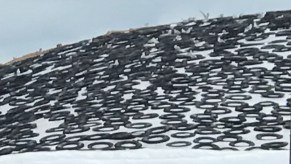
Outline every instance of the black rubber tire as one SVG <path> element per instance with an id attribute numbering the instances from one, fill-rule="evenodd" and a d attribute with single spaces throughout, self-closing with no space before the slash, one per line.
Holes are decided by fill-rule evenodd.
<path id="1" fill-rule="evenodd" d="M 196 125 L 194 124 L 186 123 L 188 124 L 181 124 L 173 126 L 172 130 L 173 128 L 173 130 L 184 131 L 192 130 L 196 129 Z"/>
<path id="2" fill-rule="evenodd" d="M 263 101 L 258 103 L 254 104 L 256 105 L 259 105 L 263 107 L 273 106 L 277 106 L 278 104 L 272 101 Z"/>
<path id="3" fill-rule="evenodd" d="M 142 142 L 149 144 L 154 144 L 166 142 L 170 140 L 170 137 L 166 135 L 150 135 L 152 136 L 147 136 L 142 139 Z M 157 140 L 158 139 L 160 140 Z"/>
<path id="4" fill-rule="evenodd" d="M 277 115 L 286 116 L 290 116 L 291 115 L 291 111 L 289 106 L 281 106 L 277 105 L 279 106 L 274 106 L 274 110 L 271 111 L 272 114 Z"/>
<path id="5" fill-rule="evenodd" d="M 254 131 L 265 132 L 278 132 L 282 130 L 282 128 L 281 127 L 271 126 L 258 126 L 254 128 Z"/>
<path id="6" fill-rule="evenodd" d="M 166 119 L 168 120 L 164 120 L 160 122 L 162 125 L 169 126 L 173 126 L 187 124 L 187 120 L 181 119 Z"/>
<path id="7" fill-rule="evenodd" d="M 177 138 L 190 138 L 195 136 L 195 133 L 185 132 L 178 132 L 170 135 L 172 136 L 170 137 Z"/>
<path id="8" fill-rule="evenodd" d="M 289 144 L 287 143 L 289 142 L 272 142 L 268 143 L 265 143 L 261 145 L 262 149 L 268 150 L 273 149 L 281 149 Z"/>
<path id="9" fill-rule="evenodd" d="M 91 150 L 109 150 L 115 145 L 113 143 L 109 142 L 92 142 L 94 143 L 90 143 L 88 146 L 88 149 Z M 99 148 L 95 148 L 93 147 L 97 145 L 105 145 L 105 147 Z"/>
<path id="10" fill-rule="evenodd" d="M 88 140 L 89 141 L 93 141 L 105 139 L 109 139 L 110 133 L 98 133 L 96 134 L 88 135 L 83 139 L 87 141 Z"/>
<path id="11" fill-rule="evenodd" d="M 280 125 L 283 121 L 283 117 L 279 115 L 265 114 L 263 113 L 259 115 L 256 119 L 262 123 L 266 124 L 267 125 L 271 124 L 274 125 L 272 124 L 276 125 Z M 275 119 L 264 119 L 267 117 L 272 117 Z"/>
<path id="12" fill-rule="evenodd" d="M 172 113 L 168 114 L 164 114 L 159 117 L 161 119 L 167 119 L 165 120 L 172 119 L 181 119 L 185 117 L 185 115 L 183 114 L 175 113 Z"/>
<path id="13" fill-rule="evenodd" d="M 49 135 L 44 137 L 40 139 L 40 143 L 44 143 L 52 141 L 56 141 L 61 142 L 65 137 L 65 135 L 63 134 L 52 134 L 54 135 Z"/>
<path id="14" fill-rule="evenodd" d="M 185 147 L 192 145 L 192 143 L 187 141 L 176 141 L 168 143 L 165 145 L 169 147 L 174 147 L 178 148 Z"/>
<path id="15" fill-rule="evenodd" d="M 239 151 L 239 149 L 232 147 L 223 147 L 219 149 L 221 150 L 225 150 L 230 151 L 228 150 L 233 151 Z"/>
<path id="16" fill-rule="evenodd" d="M 232 142 L 234 141 L 226 140 L 227 139 L 235 139 L 235 141 L 239 141 L 243 139 L 241 136 L 235 135 L 220 135 L 222 136 L 218 136 L 217 139 L 218 141 L 223 142 Z"/>
<path id="17" fill-rule="evenodd" d="M 227 117 L 224 117 L 218 120 L 221 122 L 226 123 L 235 124 L 238 125 L 236 124 L 241 124 L 247 120 L 243 117 L 239 116 L 235 117 L 237 116 L 231 116 Z"/>
<path id="18" fill-rule="evenodd" d="M 159 127 L 154 127 L 147 130 L 146 129 L 146 134 L 150 135 L 151 134 L 161 134 L 169 131 L 172 129 L 168 126 L 157 126 Z"/>
<path id="19" fill-rule="evenodd" d="M 198 137 L 194 139 L 193 142 L 196 143 L 207 144 L 211 144 L 217 142 L 217 139 L 216 138 L 208 137 Z M 208 142 L 206 142 L 202 140 L 211 140 Z"/>
<path id="20" fill-rule="evenodd" d="M 217 116 L 216 114 L 208 113 L 210 114 L 202 113 L 200 114 L 194 114 L 190 115 L 190 118 L 193 119 L 194 122 L 203 123 L 212 123 L 216 121 L 217 117 Z"/>
<path id="21" fill-rule="evenodd" d="M 159 116 L 158 114 L 154 113 L 151 113 L 147 114 L 138 114 L 133 116 L 132 119 L 134 120 L 149 119 L 155 118 Z"/>
<path id="22" fill-rule="evenodd" d="M 227 114 L 232 112 L 230 109 L 222 107 L 216 107 L 214 108 L 205 110 L 205 112 L 203 113 L 207 114 L 211 114 L 220 115 Z"/>
<path id="23" fill-rule="evenodd" d="M 181 113 L 185 113 L 190 111 L 190 108 L 182 107 L 177 107 L 173 108 L 168 108 L 164 109 L 164 112 L 169 113 L 176 113 L 174 114 Z"/>
<path id="24" fill-rule="evenodd" d="M 229 145 L 235 147 L 250 147 L 255 146 L 255 143 L 251 141 L 245 140 L 240 140 L 238 141 L 230 142 Z M 238 146 L 236 145 L 240 143 L 245 143 L 249 145 L 247 146 Z"/>
<path id="25" fill-rule="evenodd" d="M 252 98 L 252 96 L 248 95 L 231 95 L 227 96 L 224 98 L 236 101 L 247 100 L 253 99 Z"/>
<path id="26" fill-rule="evenodd" d="M 218 145 L 214 144 L 204 144 L 200 143 L 192 147 L 192 149 L 203 149 L 203 147 L 207 147 L 206 148 L 208 151 L 209 149 L 212 150 L 220 150 L 221 149 Z M 209 147 L 211 148 L 208 148 Z"/>
<path id="27" fill-rule="evenodd" d="M 228 102 L 224 102 L 220 104 L 221 106 L 230 107 L 236 107 L 234 108 L 241 107 L 245 107 L 249 106 L 248 103 L 239 101 L 226 101 Z"/>
<path id="28" fill-rule="evenodd" d="M 283 93 L 277 93 L 269 91 L 266 92 L 261 94 L 263 96 L 261 97 L 269 98 L 273 98 L 271 99 L 276 98 L 280 98 L 284 97 L 285 94 Z"/>
<path id="29" fill-rule="evenodd" d="M 0 151 L 0 156 L 3 155 L 11 154 L 14 150 L 13 148 L 1 148 Z"/>
<path id="30" fill-rule="evenodd" d="M 205 110 L 209 109 L 212 109 L 217 107 L 217 104 L 213 104 L 197 101 L 196 100 L 195 105 L 196 107 L 200 109 L 207 109 Z"/>
<path id="31" fill-rule="evenodd" d="M 86 137 L 86 135 L 76 135 L 78 136 L 73 136 L 67 137 L 63 140 L 66 142 L 78 142 L 83 141 Z"/>
<path id="32" fill-rule="evenodd" d="M 55 128 L 50 128 L 45 131 L 47 133 L 61 132 L 63 132 L 65 129 L 65 127 L 53 127 Z"/>
<path id="33" fill-rule="evenodd" d="M 89 127 L 81 126 L 77 126 L 79 127 L 70 128 L 72 127 L 67 128 L 62 132 L 65 134 L 73 134 L 85 132 L 90 130 L 90 128 Z"/>
<path id="34" fill-rule="evenodd" d="M 258 112 L 262 111 L 263 107 L 259 105 L 255 105 L 253 106 L 243 107 L 239 107 L 235 108 L 235 111 L 239 112 L 248 113 L 260 113 Z"/>
<path id="35" fill-rule="evenodd" d="M 119 126 L 103 126 L 101 127 L 96 127 L 92 129 L 93 131 L 100 132 L 110 132 L 115 131 L 119 129 Z M 107 128 L 109 129 L 106 129 Z"/>
<path id="36" fill-rule="evenodd" d="M 7 145 L 15 147 L 14 150 L 18 151 L 25 148 L 32 148 L 36 146 L 37 145 L 37 141 L 33 140 L 13 140 L 15 141 L 10 141 Z"/>
<path id="37" fill-rule="evenodd" d="M 210 135 L 221 134 L 221 132 L 212 128 L 208 127 L 204 127 L 206 128 L 198 128 L 195 132 L 196 134 L 205 135 Z"/>
<path id="38" fill-rule="evenodd" d="M 114 140 L 123 140 L 132 139 L 136 137 L 131 134 L 132 133 L 125 132 L 115 132 L 117 133 L 112 133 L 109 135 L 109 139 Z"/>
<path id="39" fill-rule="evenodd" d="M 115 148 L 119 150 L 134 149 L 138 149 L 142 148 L 142 144 L 140 142 L 136 141 L 119 141 L 121 142 L 117 142 L 115 145 Z M 125 145 L 130 144 L 134 146 L 127 146 Z"/>
<path id="40" fill-rule="evenodd" d="M 227 135 L 238 135 L 247 134 L 251 132 L 250 130 L 243 128 L 233 128 L 230 130 L 224 131 L 223 133 Z"/>
<path id="41" fill-rule="evenodd" d="M 126 128 L 133 129 L 143 129 L 151 127 L 153 125 L 150 123 L 143 122 L 140 122 L 136 123 L 129 123 L 125 125 Z"/>
<path id="42" fill-rule="evenodd" d="M 256 137 L 256 139 L 261 140 L 273 140 L 282 139 L 283 137 L 284 136 L 279 134 L 273 133 L 260 133 L 262 134 L 257 134 Z M 264 137 L 275 137 L 275 139 L 264 139 Z"/>
<path id="43" fill-rule="evenodd" d="M 62 143 L 56 146 L 56 150 L 79 150 L 84 147 L 84 144 L 79 142 L 62 142 Z M 70 147 L 67 147 L 68 146 Z"/>

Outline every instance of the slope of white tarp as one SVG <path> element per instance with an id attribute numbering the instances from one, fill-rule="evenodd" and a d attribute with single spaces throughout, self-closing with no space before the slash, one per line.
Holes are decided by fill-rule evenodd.
<path id="1" fill-rule="evenodd" d="M 163 150 L 161 149 L 141 149 L 143 150 L 125 151 L 69 151 L 47 152 L 41 152 L 27 153 L 12 155 L 1 156 L 0 159 L 1 164 L 289 164 L 289 152 L 284 150 L 280 151 L 221 151 L 199 150 L 168 149 Z"/>

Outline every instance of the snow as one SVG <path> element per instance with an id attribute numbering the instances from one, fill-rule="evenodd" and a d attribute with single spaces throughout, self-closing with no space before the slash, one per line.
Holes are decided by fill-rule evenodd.
<path id="1" fill-rule="evenodd" d="M 134 94 L 132 93 L 127 93 L 129 94 L 124 94 L 123 97 L 125 100 L 130 100 Z"/>
<path id="2" fill-rule="evenodd" d="M 189 34 L 193 28 L 191 27 L 186 30 L 182 29 L 182 33 Z"/>
<path id="3" fill-rule="evenodd" d="M 106 87 L 102 90 L 106 91 L 109 91 L 115 88 L 115 86 L 114 85 L 110 85 Z"/>
<path id="4" fill-rule="evenodd" d="M 38 77 L 36 76 L 44 75 L 53 71 L 53 69 L 55 66 L 56 65 L 52 65 L 48 67 L 44 70 L 35 74 L 33 74 L 33 77 Z"/>
<path id="5" fill-rule="evenodd" d="M 170 28 L 172 28 L 172 29 L 176 27 L 178 25 L 174 23 L 175 24 L 170 24 Z"/>
<path id="6" fill-rule="evenodd" d="M 2 113 L 4 114 L 8 113 L 6 112 L 13 108 L 13 106 L 8 105 L 10 104 L 6 104 L 1 106 L 0 104 L 0 108 Z"/>
<path id="7" fill-rule="evenodd" d="M 47 119 L 42 118 L 34 122 L 36 123 L 38 127 L 48 127 L 53 128 L 57 127 L 62 123 L 64 122 L 60 121 L 50 121 Z M 32 139 L 39 140 L 43 137 L 47 136 L 48 133 L 45 131 L 48 129 L 44 128 L 35 128 L 34 131 L 35 132 L 39 134 L 40 135 L 35 137 Z M 62 132 L 56 132 L 58 133 L 53 133 L 55 134 L 59 134 Z M 0 160 L 1 162 L 1 158 L 0 156 Z"/>
<path id="8" fill-rule="evenodd" d="M 87 89 L 88 88 L 84 87 L 78 92 L 78 98 L 77 96 L 76 101 L 86 99 L 87 96 L 84 95 L 87 93 Z"/>
<path id="9" fill-rule="evenodd" d="M 149 81 L 145 81 L 137 80 L 135 81 L 139 83 L 138 85 L 134 85 L 132 88 L 136 89 L 140 89 L 143 90 L 150 86 L 151 85 Z"/>
<path id="10" fill-rule="evenodd" d="M 175 39 L 178 41 L 182 40 L 182 37 L 179 35 L 177 35 Z"/>
<path id="11" fill-rule="evenodd" d="M 195 150 L 173 149 L 164 150 L 160 149 L 142 149 L 138 150 L 118 151 L 68 151 L 46 152 L 40 152 L 26 153 L 15 155 L 8 155 L 0 157 L 1 164 L 73 164 L 138 164 L 185 164 L 247 164 L 288 164 L 288 151 L 247 151 L 243 152 L 229 151 L 215 151 Z"/>
<path id="12" fill-rule="evenodd" d="M 81 47 L 77 47 L 72 49 L 71 49 L 64 51 L 63 51 L 57 54 L 59 55 L 68 54 L 69 53 L 78 51 Z M 72 48 L 70 47 L 72 46 L 68 47 L 68 48 Z"/>
<path id="13" fill-rule="evenodd" d="M 191 22 L 185 25 L 186 26 L 193 26 L 197 23 L 195 22 Z"/>
<path id="14" fill-rule="evenodd" d="M 161 87 L 157 87 L 156 93 L 157 91 L 158 95 L 165 95 L 164 92 L 164 91 Z"/>
<path id="15" fill-rule="evenodd" d="M 66 66 L 61 66 L 53 70 L 53 71 L 56 70 L 60 71 L 63 70 L 67 69 L 71 67 L 72 67 L 72 65 L 68 65 Z"/>
<path id="16" fill-rule="evenodd" d="M 8 79 L 16 75 L 14 74 L 16 73 L 11 73 L 6 75 L 5 74 L 4 78 L 0 79 L 3 80 Z"/>
<path id="17" fill-rule="evenodd" d="M 158 44 L 159 43 L 158 38 L 153 38 L 148 41 L 149 43 L 153 43 Z"/>
<path id="18" fill-rule="evenodd" d="M 143 46 L 145 47 L 155 47 L 155 43 L 149 43 L 151 44 L 148 43 Z"/>

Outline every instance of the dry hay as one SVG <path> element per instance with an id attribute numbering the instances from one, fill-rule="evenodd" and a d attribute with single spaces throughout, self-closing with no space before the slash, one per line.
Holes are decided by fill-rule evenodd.
<path id="1" fill-rule="evenodd" d="M 17 58 L 12 58 L 14 59 L 10 61 L 4 64 L 4 65 L 8 65 L 12 64 L 16 62 L 22 61 L 30 58 L 34 58 L 40 56 L 41 56 L 48 52 L 50 49 L 48 50 L 42 51 L 38 51 L 24 55 L 24 56 Z"/>
<path id="2" fill-rule="evenodd" d="M 14 59 L 4 64 L 1 64 L 0 62 L 0 66 L 6 65 L 10 65 L 17 62 L 22 61 L 27 59 L 32 58 L 38 57 L 44 55 L 51 50 L 56 49 L 54 48 L 50 48 L 52 49 L 42 50 L 38 51 L 27 54 L 21 57 L 16 58 L 12 58 Z M 99 36 L 107 36 L 111 35 L 115 33 L 129 33 L 134 31 L 150 28 L 155 27 L 157 26 L 147 26 L 149 27 L 132 28 L 131 28 L 124 30 L 108 31 L 106 34 L 102 35 Z M 58 48 L 66 46 L 67 45 L 57 44 L 56 48 Z"/>

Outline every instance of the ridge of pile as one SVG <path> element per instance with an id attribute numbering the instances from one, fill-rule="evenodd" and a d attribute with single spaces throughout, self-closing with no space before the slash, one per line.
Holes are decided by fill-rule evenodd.
<path id="1" fill-rule="evenodd" d="M 117 150 L 147 148 L 173 148 L 227 150 L 282 150 L 288 147 L 290 123 L 291 61 L 291 29 L 291 11 L 280 11 L 276 12 L 268 12 L 264 15 L 245 15 L 237 18 L 227 17 L 206 20 L 191 20 L 169 25 L 164 25 L 110 34 L 53 49 L 41 56 L 13 63 L 0 68 L 0 155 L 24 152 L 64 150 Z"/>

